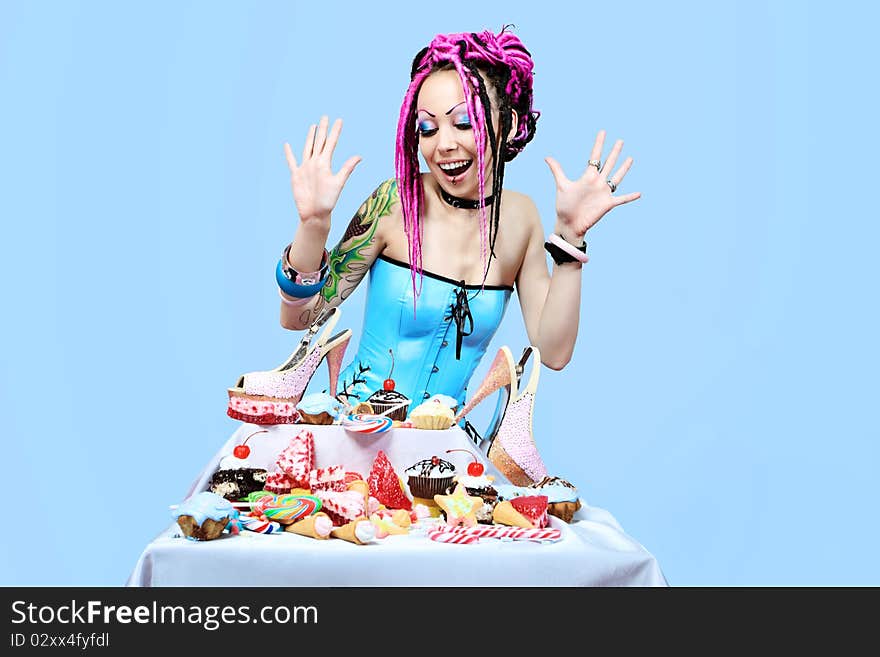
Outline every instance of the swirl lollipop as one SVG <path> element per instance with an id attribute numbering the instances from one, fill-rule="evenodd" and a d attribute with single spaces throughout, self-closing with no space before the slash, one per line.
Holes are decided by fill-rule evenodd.
<path id="1" fill-rule="evenodd" d="M 357 433 L 366 434 L 376 434 L 385 432 L 392 428 L 393 420 L 387 416 L 370 414 L 349 414 L 342 419 L 341 424 L 345 430 Z"/>

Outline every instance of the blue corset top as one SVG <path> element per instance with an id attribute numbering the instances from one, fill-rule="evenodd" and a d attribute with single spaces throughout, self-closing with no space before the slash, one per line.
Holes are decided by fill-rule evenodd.
<path id="1" fill-rule="evenodd" d="M 385 256 L 379 256 L 371 266 L 362 333 L 355 359 L 340 373 L 337 394 L 343 392 L 346 384 L 351 403 L 366 400 L 374 391 L 381 390 L 392 369 L 392 356 L 388 349 L 393 350 L 395 390 L 413 400 L 409 410 L 435 394 L 450 395 L 463 405 L 469 380 L 485 352 L 503 317 L 513 289 L 509 286 L 468 285 L 425 271 L 414 315 L 413 293 L 410 265 Z"/>

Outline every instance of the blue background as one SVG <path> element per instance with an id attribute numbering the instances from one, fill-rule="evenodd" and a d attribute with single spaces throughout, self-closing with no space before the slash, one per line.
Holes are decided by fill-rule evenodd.
<path id="1" fill-rule="evenodd" d="M 208 459 L 239 425 L 225 415 L 226 389 L 245 371 L 273 368 L 290 353 L 299 335 L 280 328 L 273 266 L 297 223 L 282 146 L 286 139 L 299 151 L 308 126 L 323 113 L 346 120 L 335 164 L 356 153 L 364 158 L 341 197 L 330 239 L 335 243 L 354 210 L 379 181 L 391 176 L 396 119 L 413 56 L 435 33 L 494 29 L 511 22 L 536 60 L 535 105 L 543 112 L 535 139 L 507 171 L 506 185 L 533 196 L 548 230 L 553 227 L 554 184 L 542 157 L 554 155 L 570 174 L 582 170 L 598 128 L 623 139 L 635 163 L 621 191 L 642 191 L 642 200 L 611 212 L 588 236 L 593 257 L 585 270 L 580 333 L 574 359 L 562 373 L 543 369 L 536 410 L 536 438 L 551 469 L 578 484 L 587 502 L 607 509 L 655 556 L 672 585 L 878 585 L 877 256 L 876 10 L 865 3 L 701 2 L 631 3 L 507 2 L 492 3 L 355 3 L 229 2 L 3 2 L 0 6 L 0 272 L 3 282 L 0 369 L 7 518 L 0 543 L 0 583 L 7 585 L 122 585 L 145 545 L 169 522 L 168 504 L 177 503 Z M 489 353 L 506 343 L 518 354 L 526 339 L 515 297 Z M 342 325 L 360 331 L 364 289 L 345 304 Z"/>

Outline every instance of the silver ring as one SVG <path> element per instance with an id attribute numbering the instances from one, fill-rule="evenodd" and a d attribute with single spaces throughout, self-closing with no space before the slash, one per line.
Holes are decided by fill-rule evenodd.
<path id="1" fill-rule="evenodd" d="M 611 190 L 612 193 L 616 192 L 617 187 L 618 186 L 614 183 L 609 179 L 610 180 L 606 180 L 606 182 L 609 186 Z"/>
<path id="2" fill-rule="evenodd" d="M 588 162 L 588 166 L 595 166 L 598 172 L 601 168 L 601 164 L 600 160 L 589 160 Z"/>

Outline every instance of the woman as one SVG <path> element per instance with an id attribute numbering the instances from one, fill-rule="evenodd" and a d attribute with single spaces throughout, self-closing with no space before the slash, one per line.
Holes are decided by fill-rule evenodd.
<path id="1" fill-rule="evenodd" d="M 347 395 L 349 401 L 363 400 L 393 376 L 397 390 L 417 403 L 437 393 L 463 401 L 470 378 L 500 322 L 512 291 L 517 290 L 530 343 L 539 349 L 542 364 L 559 371 L 570 361 L 578 330 L 582 264 L 586 262 L 584 234 L 612 208 L 636 200 L 641 194 L 612 195 L 633 163 L 630 157 L 615 171 L 623 141 L 615 142 L 605 163 L 600 162 L 606 133 L 599 131 L 584 174 L 572 182 L 553 158 L 545 158 L 557 185 L 555 234 L 546 238 L 535 204 L 524 194 L 502 189 L 504 168 L 532 139 L 539 113 L 532 109 L 532 58 L 519 39 L 507 30 L 496 35 L 490 32 L 439 35 L 415 57 L 399 120 L 395 179 L 383 182 L 356 213 L 339 243 L 328 253 L 325 249 L 335 203 L 360 158 L 351 156 L 335 175 L 330 162 L 342 129 L 341 119 L 330 126 L 326 116 L 310 128 L 299 162 L 288 144 L 284 145 L 300 224 L 279 265 L 282 326 L 298 330 L 307 328 L 326 308 L 340 305 L 370 271 L 371 281 L 359 351 L 342 374 L 335 392 Z M 418 151 L 428 165 L 428 172 L 419 172 Z M 545 248 L 556 261 L 548 272 Z"/>

